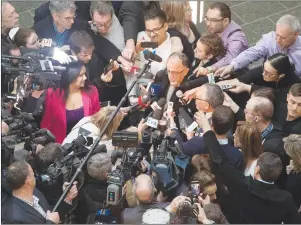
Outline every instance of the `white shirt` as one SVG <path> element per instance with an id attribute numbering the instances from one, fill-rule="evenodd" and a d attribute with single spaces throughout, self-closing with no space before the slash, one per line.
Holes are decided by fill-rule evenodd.
<path id="1" fill-rule="evenodd" d="M 249 176 L 251 175 L 254 179 L 255 169 L 257 164 L 257 160 L 254 160 L 250 166 L 250 167 L 245 169 L 244 174 L 245 176 Z"/>
<path id="2" fill-rule="evenodd" d="M 172 44 L 169 33 L 166 33 L 167 37 L 165 41 L 155 49 L 148 49 L 146 50 L 155 51 L 155 55 L 156 54 L 162 58 L 162 62 L 153 62 L 152 61 L 151 66 L 149 71 L 154 75 L 156 75 L 158 71 L 165 69 L 166 67 L 167 60 L 169 57 L 174 51 L 172 47 Z M 137 42 L 140 41 L 140 42 L 145 41 L 151 41 L 151 40 L 148 36 L 145 31 L 143 31 L 138 33 Z M 139 54 L 139 60 L 137 64 L 138 64 L 140 68 L 142 68 L 145 62 L 143 51 L 142 50 Z"/>

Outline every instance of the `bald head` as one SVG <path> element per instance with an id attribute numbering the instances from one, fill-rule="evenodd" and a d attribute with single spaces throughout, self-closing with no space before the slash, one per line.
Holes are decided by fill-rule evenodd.
<path id="1" fill-rule="evenodd" d="M 1 16 L 2 20 L 1 22 L 2 28 L 2 33 L 6 33 L 7 32 L 11 29 L 18 26 L 19 20 L 19 16 L 16 12 L 14 7 L 8 2 L 2 2 L 1 8 L 2 18 Z"/>
<path id="2" fill-rule="evenodd" d="M 252 97 L 247 103 L 247 104 L 246 108 L 250 109 L 253 113 L 260 116 L 266 121 L 270 121 L 273 115 L 274 109 L 273 103 L 268 99 L 263 97 Z"/>
<path id="3" fill-rule="evenodd" d="M 155 190 L 153 182 L 150 176 L 143 174 L 142 174 L 138 176 L 135 181 L 134 192 L 137 200 L 141 203 L 151 203 L 154 197 L 154 190 Z"/>

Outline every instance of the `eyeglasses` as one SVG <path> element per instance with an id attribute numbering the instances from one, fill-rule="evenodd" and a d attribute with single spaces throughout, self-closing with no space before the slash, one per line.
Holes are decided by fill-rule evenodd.
<path id="1" fill-rule="evenodd" d="M 65 20 L 70 21 L 75 19 L 77 15 L 76 13 L 73 17 L 64 17 Z"/>
<path id="2" fill-rule="evenodd" d="M 204 16 L 203 19 L 205 22 L 213 23 L 217 23 L 222 21 L 224 18 L 218 19 L 213 18 L 211 19 L 206 16 Z"/>
<path id="3" fill-rule="evenodd" d="M 148 36 L 152 34 L 150 33 L 158 34 L 159 31 L 164 27 L 165 23 L 161 26 L 161 27 L 153 29 L 154 30 L 145 30 L 145 31 Z"/>
<path id="4" fill-rule="evenodd" d="M 112 24 L 112 20 L 110 20 L 105 23 L 101 23 L 94 21 L 93 22 L 94 25 L 98 28 L 104 27 L 109 28 L 110 28 Z"/>
<path id="5" fill-rule="evenodd" d="M 277 73 L 278 74 L 273 74 L 265 70 L 264 65 L 263 63 L 262 67 L 263 73 L 265 76 L 272 77 L 280 75 Z"/>
<path id="6" fill-rule="evenodd" d="M 171 71 L 170 72 L 167 68 L 167 73 L 171 75 L 179 75 L 183 73 L 186 69 L 185 67 L 181 72 Z"/>

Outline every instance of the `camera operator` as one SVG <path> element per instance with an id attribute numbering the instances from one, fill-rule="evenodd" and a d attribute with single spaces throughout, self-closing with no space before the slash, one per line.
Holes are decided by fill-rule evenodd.
<path id="1" fill-rule="evenodd" d="M 16 12 L 15 8 L 8 2 L 2 2 L 1 13 L 2 11 L 1 20 L 1 44 L 2 48 L 4 47 L 8 44 L 13 43 L 10 37 L 9 38 L 9 33 L 11 29 L 17 27 L 19 24 L 19 16 Z M 3 52 L 3 48 L 2 51 L 0 52 Z"/>
<path id="2" fill-rule="evenodd" d="M 107 183 L 107 177 L 108 173 L 112 171 L 112 165 L 110 156 L 106 153 L 99 153 L 90 157 L 87 163 L 87 171 L 90 178 L 86 184 L 80 189 L 78 199 L 77 206 L 75 212 L 76 218 L 76 222 L 80 224 L 86 224 L 88 215 L 95 216 L 99 209 L 105 209 L 106 202 L 107 188 L 108 184 Z"/>
<path id="3" fill-rule="evenodd" d="M 40 175 L 46 173 L 49 167 L 55 160 L 60 159 L 64 156 L 64 151 L 61 145 L 57 143 L 50 143 L 45 146 L 45 147 L 38 151 L 36 153 L 34 166 L 39 178 L 37 180 L 37 187 L 45 196 L 50 205 L 54 205 L 55 204 L 62 193 L 63 178 L 61 177 L 53 184 L 52 185 L 43 183 Z"/>
<path id="4" fill-rule="evenodd" d="M 14 37 L 14 41 L 17 46 L 20 47 L 24 47 L 30 49 L 38 49 L 41 47 L 51 47 L 52 43 L 52 39 L 42 39 L 40 43 L 38 37 L 38 36 L 34 30 L 33 29 L 25 28 L 19 28 Z"/>
<path id="5" fill-rule="evenodd" d="M 105 66 L 106 62 L 95 53 L 95 48 L 94 43 L 90 35 L 85 31 L 75 31 L 70 37 L 69 42 L 70 48 L 73 55 L 77 56 L 78 60 L 84 63 L 86 67 L 88 74 L 88 80 L 91 84 L 95 85 L 98 90 L 99 94 L 99 101 L 101 102 L 110 101 L 112 105 L 117 105 L 126 92 L 126 88 L 125 79 L 122 70 L 115 63 L 113 68 L 105 72 Z"/>
<path id="6" fill-rule="evenodd" d="M 77 189 L 75 184 L 71 189 L 64 201 L 59 206 L 58 212 L 50 212 L 50 207 L 45 197 L 39 190 L 35 188 L 36 184 L 36 180 L 34 176 L 34 173 L 30 165 L 23 161 L 17 161 L 10 165 L 7 172 L 7 182 L 10 187 L 13 191 L 13 196 L 9 201 L 6 209 L 5 222 L 9 224 L 18 223 L 32 224 L 53 223 L 57 224 L 60 222 L 60 218 L 64 218 L 65 214 L 67 214 L 72 207 L 70 203 L 77 195 Z"/>

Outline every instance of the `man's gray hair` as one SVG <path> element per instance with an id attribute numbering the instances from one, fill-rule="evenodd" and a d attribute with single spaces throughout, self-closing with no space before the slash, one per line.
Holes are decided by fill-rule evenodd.
<path id="1" fill-rule="evenodd" d="M 299 32 L 297 33 L 301 32 L 301 27 L 299 19 L 295 16 L 288 14 L 286 15 L 285 15 L 281 17 L 280 18 L 277 22 L 276 24 L 285 25 L 289 26 L 294 32 Z"/>
<path id="2" fill-rule="evenodd" d="M 206 89 L 205 97 L 207 102 L 213 107 L 211 108 L 216 108 L 218 106 L 222 105 L 224 101 L 224 95 L 222 89 L 216 84 L 207 83 L 203 85 Z"/>
<path id="3" fill-rule="evenodd" d="M 268 99 L 264 97 L 254 97 L 249 100 L 250 101 L 252 102 L 251 107 L 252 107 L 254 112 L 260 114 L 263 118 L 265 121 L 269 121 L 272 119 L 274 111 L 274 106 L 272 102 Z"/>
<path id="4" fill-rule="evenodd" d="M 77 11 L 76 10 L 76 6 L 74 2 L 75 1 L 50 1 L 49 5 L 49 9 L 51 13 L 51 14 L 58 13 L 62 13 L 69 10 L 73 12 Z"/>
<path id="5" fill-rule="evenodd" d="M 107 153 L 98 153 L 90 157 L 89 161 L 88 159 L 87 167 L 88 173 L 91 177 L 92 178 L 98 180 L 106 180 L 107 174 L 108 173 L 111 171 L 112 167 L 111 159 Z"/>
<path id="6" fill-rule="evenodd" d="M 106 1 L 92 1 L 91 3 L 90 10 L 91 18 L 96 10 L 96 12 L 101 15 L 106 15 L 110 14 L 112 17 L 114 13 L 114 9 L 111 3 L 112 2 Z"/>

